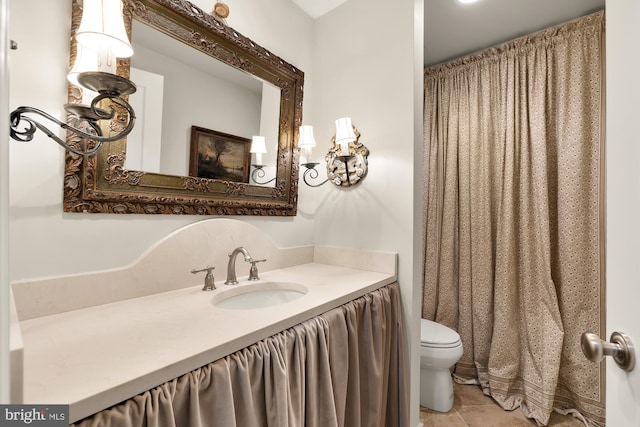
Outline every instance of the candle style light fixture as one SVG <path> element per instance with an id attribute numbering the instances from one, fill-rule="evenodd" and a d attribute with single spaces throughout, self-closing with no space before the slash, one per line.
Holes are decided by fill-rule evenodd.
<path id="1" fill-rule="evenodd" d="M 309 155 L 307 154 L 307 162 L 301 164 L 306 168 L 303 174 L 303 180 L 309 187 L 319 187 L 329 181 L 340 187 L 351 187 L 361 182 L 367 174 L 369 149 L 359 141 L 360 133 L 356 127 L 352 125 L 351 118 L 346 117 L 335 120 L 336 132 L 332 140 L 333 145 L 325 157 L 327 164 L 327 179 L 319 183 L 308 182 L 308 177 L 312 180 L 319 176 L 316 167 L 320 164 L 315 162 L 309 162 Z M 301 126 L 298 146 L 304 149 L 306 153 L 310 152 L 311 148 L 316 146 L 312 126 Z"/>
<path id="2" fill-rule="evenodd" d="M 78 48 L 75 62 L 68 76 L 69 81 L 83 89 L 83 104 L 66 104 L 64 108 L 70 116 L 69 120 L 72 124 L 66 123 L 37 108 L 26 106 L 19 107 L 10 114 L 10 135 L 12 139 L 23 142 L 30 142 L 38 129 L 66 149 L 78 155 L 91 155 L 96 153 L 104 142 L 117 141 L 130 133 L 135 123 L 135 114 L 133 109 L 123 97 L 136 91 L 136 85 L 129 80 L 115 74 L 117 57 L 125 58 L 133 55 L 133 49 L 126 34 L 122 13 L 122 0 L 84 0 L 82 19 L 75 36 Z M 72 147 L 39 122 L 26 114 L 36 114 L 48 120 L 80 137 L 84 144 L 83 148 Z M 99 122 L 106 120 L 111 121 L 116 114 L 116 107 L 125 111 L 129 117 L 113 128 L 122 128 L 114 134 L 104 135 Z"/>
<path id="3" fill-rule="evenodd" d="M 267 153 L 266 145 L 264 136 L 253 136 L 251 145 L 250 152 L 251 153 L 255 154 L 256 163 L 252 165 L 254 169 L 251 173 L 251 178 L 255 183 L 259 185 L 263 185 L 267 184 L 276 180 L 276 177 L 266 181 L 259 181 L 259 179 L 264 178 L 266 174 L 264 170 L 265 165 L 262 162 L 262 155 Z"/>

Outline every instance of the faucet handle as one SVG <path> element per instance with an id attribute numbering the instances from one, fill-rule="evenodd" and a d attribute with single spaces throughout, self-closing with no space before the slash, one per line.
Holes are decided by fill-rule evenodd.
<path id="1" fill-rule="evenodd" d="M 259 280 L 258 271 L 256 264 L 260 262 L 265 262 L 266 260 L 267 259 L 253 260 L 249 261 L 251 264 L 250 272 L 248 280 L 253 281 Z"/>
<path id="2" fill-rule="evenodd" d="M 190 273 L 195 274 L 206 271 L 207 273 L 204 280 L 204 286 L 202 290 L 205 291 L 215 290 L 216 288 L 215 283 L 215 279 L 212 272 L 215 268 L 215 267 L 208 266 L 208 267 L 201 269 L 198 270 L 194 269 Z"/>

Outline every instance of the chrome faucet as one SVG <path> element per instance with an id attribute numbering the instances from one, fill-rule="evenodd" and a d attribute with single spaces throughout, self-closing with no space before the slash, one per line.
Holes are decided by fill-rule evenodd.
<path id="1" fill-rule="evenodd" d="M 227 285 L 234 285 L 238 283 L 236 276 L 235 265 L 235 261 L 239 253 L 242 253 L 246 262 L 252 262 L 253 260 L 251 256 L 247 250 L 243 247 L 238 247 L 229 254 L 229 258 L 227 270 L 227 278 L 224 283 Z"/>

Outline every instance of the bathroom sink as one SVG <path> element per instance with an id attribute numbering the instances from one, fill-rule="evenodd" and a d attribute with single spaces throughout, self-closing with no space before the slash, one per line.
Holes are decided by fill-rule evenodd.
<path id="1" fill-rule="evenodd" d="M 304 296 L 307 292 L 307 288 L 303 285 L 297 283 L 285 282 L 258 282 L 254 284 L 238 285 L 224 290 L 213 297 L 211 304 L 218 308 L 234 310 L 257 309 L 284 304 L 298 299 Z"/>

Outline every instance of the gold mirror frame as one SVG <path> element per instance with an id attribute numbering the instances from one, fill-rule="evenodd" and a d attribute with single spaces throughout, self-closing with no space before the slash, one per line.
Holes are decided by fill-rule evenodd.
<path id="1" fill-rule="evenodd" d="M 197 49 L 225 63 L 274 85 L 281 89 L 276 185 L 272 187 L 188 176 L 176 176 L 125 169 L 126 139 L 106 144 L 93 156 L 79 156 L 67 151 L 65 159 L 65 170 L 63 207 L 65 212 L 161 214 L 295 216 L 297 211 L 299 150 L 295 145 L 301 123 L 304 73 L 293 66 L 186 0 L 122 0 L 125 23 L 129 32 L 134 18 L 181 41 L 191 48 Z M 76 53 L 75 34 L 80 22 L 82 11 L 81 0 L 73 0 L 71 37 L 70 64 L 74 62 Z M 82 94 L 79 88 L 69 84 L 68 103 L 81 103 Z M 118 59 L 118 74 L 129 78 L 129 59 Z M 73 146 L 82 146 L 83 142 L 69 132 L 66 141 Z M 112 128 L 120 126 L 116 117 L 110 124 Z"/>

